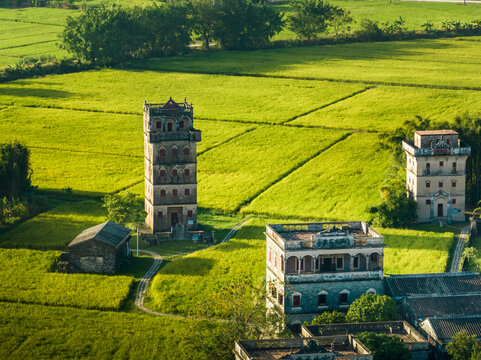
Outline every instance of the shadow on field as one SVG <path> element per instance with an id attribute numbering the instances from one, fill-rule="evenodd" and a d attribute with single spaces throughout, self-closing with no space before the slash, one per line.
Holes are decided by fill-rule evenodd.
<path id="1" fill-rule="evenodd" d="M 51 98 L 65 98 L 72 97 L 74 94 L 70 92 L 59 90 L 50 89 L 34 88 L 16 88 L 6 87 L 4 88 L 0 88 L 0 96 L 26 97 Z"/>
<path id="2" fill-rule="evenodd" d="M 210 259 L 194 257 L 183 257 L 183 258 L 176 260 L 172 262 L 168 261 L 161 269 L 160 273 L 164 274 L 173 275 L 203 276 L 208 274 L 212 268 L 214 264 L 214 260 Z"/>

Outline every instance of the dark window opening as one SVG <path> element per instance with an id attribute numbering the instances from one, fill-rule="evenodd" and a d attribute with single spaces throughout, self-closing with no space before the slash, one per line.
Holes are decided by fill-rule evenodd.
<path id="1" fill-rule="evenodd" d="M 189 151 L 190 153 L 189 149 L 190 148 L 184 148 L 184 155 L 189 155 Z"/>
<path id="2" fill-rule="evenodd" d="M 156 125 L 157 130 L 158 129 L 162 127 L 162 122 L 157 122 Z"/>
<path id="3" fill-rule="evenodd" d="M 183 129 L 184 127 L 184 122 L 182 119 L 179 124 L 180 128 Z"/>
<path id="4" fill-rule="evenodd" d="M 439 184 L 438 184 L 441 189 L 443 186 L 443 182 L 439 182 Z"/>
<path id="5" fill-rule="evenodd" d="M 430 183 L 428 180 L 426 183 L 426 188 L 430 188 Z"/>
<path id="6" fill-rule="evenodd" d="M 280 258 L 281 266 L 281 271 L 284 271 L 284 259 L 282 254 L 281 256 L 281 260 Z"/>
<path id="7" fill-rule="evenodd" d="M 300 295 L 293 295 L 293 307 L 300 307 Z"/>
<path id="8" fill-rule="evenodd" d="M 452 181 L 452 187 L 456 187 L 456 181 Z"/>
<path id="9" fill-rule="evenodd" d="M 170 132 L 173 130 L 173 125 L 170 121 L 168 124 L 167 130 Z"/>
<path id="10" fill-rule="evenodd" d="M 189 176 L 190 174 L 190 170 L 189 169 L 185 169 L 184 172 L 184 176 Z"/>
<path id="11" fill-rule="evenodd" d="M 431 204 L 431 200 L 429 199 L 428 199 L 425 201 L 426 205 L 430 205 Z"/>
<path id="12" fill-rule="evenodd" d="M 336 265 L 337 269 L 343 269 L 344 265 L 343 264 L 343 258 L 339 258 L 339 256 L 336 260 Z"/>
<path id="13" fill-rule="evenodd" d="M 455 162 L 453 162 L 452 165 L 453 168 L 456 168 L 457 167 L 457 163 Z"/>
<path id="14" fill-rule="evenodd" d="M 456 204 L 456 199 L 452 199 L 452 204 Z"/>
<path id="15" fill-rule="evenodd" d="M 348 305 L 348 293 L 341 293 L 339 297 L 339 301 L 340 305 Z"/>
<path id="16" fill-rule="evenodd" d="M 353 260 L 353 266 L 354 268 L 358 268 L 359 266 L 359 257 L 357 256 L 355 256 Z"/>
<path id="17" fill-rule="evenodd" d="M 191 195 L 190 194 L 190 189 L 186 188 L 184 191 L 184 195 L 187 196 Z"/>
<path id="18" fill-rule="evenodd" d="M 430 169 L 430 163 L 426 163 L 426 168 L 429 169 Z"/>
<path id="19" fill-rule="evenodd" d="M 272 257 L 271 254 L 271 250 L 269 250 L 268 257 L 269 262 L 271 262 Z"/>
<path id="20" fill-rule="evenodd" d="M 188 210 L 187 215 L 189 216 L 187 217 L 192 217 L 193 215 L 193 211 L 192 210 Z"/>
<path id="21" fill-rule="evenodd" d="M 318 294 L 318 306 L 327 306 L 327 295 L 325 294 Z"/>
<path id="22" fill-rule="evenodd" d="M 177 156 L 178 152 L 177 148 L 173 148 L 172 150 L 172 154 L 175 158 Z"/>
<path id="23" fill-rule="evenodd" d="M 160 170 L 160 176 L 163 177 L 167 174 L 166 173 L 165 170 Z"/>
<path id="24" fill-rule="evenodd" d="M 161 148 L 159 151 L 159 155 L 161 156 L 165 156 L 166 152 L 165 149 Z"/>
<path id="25" fill-rule="evenodd" d="M 172 194 L 175 198 L 178 194 L 178 190 L 177 189 L 173 189 Z"/>
<path id="26" fill-rule="evenodd" d="M 282 307 L 283 303 L 283 295 L 279 293 L 278 296 L 278 302 Z"/>
<path id="27" fill-rule="evenodd" d="M 276 298 L 277 297 L 277 293 L 276 288 L 275 286 L 271 285 L 271 294 L 273 298 Z"/>
<path id="28" fill-rule="evenodd" d="M 439 166 L 442 166 L 440 167 L 444 166 L 444 162 L 442 161 L 440 161 L 439 164 Z"/>
<path id="29" fill-rule="evenodd" d="M 178 174 L 177 169 L 173 169 L 172 172 L 172 176 L 176 177 Z"/>
<path id="30" fill-rule="evenodd" d="M 166 191 L 165 190 L 161 190 L 160 195 L 162 196 L 160 197 L 165 197 L 166 195 Z"/>
<path id="31" fill-rule="evenodd" d="M 158 218 L 161 219 L 163 218 L 163 213 L 164 212 L 160 211 L 158 213 Z"/>

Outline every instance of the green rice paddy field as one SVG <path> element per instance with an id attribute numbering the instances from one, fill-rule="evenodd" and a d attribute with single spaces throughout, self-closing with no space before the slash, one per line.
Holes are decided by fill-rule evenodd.
<path id="1" fill-rule="evenodd" d="M 80 231 L 106 219 L 99 197 L 105 194 L 131 191 L 143 196 L 142 102 L 188 99 L 194 104 L 195 127 L 203 131 L 198 148 L 198 168 L 200 221 L 215 230 L 218 241 L 239 221 L 249 220 L 231 241 L 210 247 L 188 244 L 160 245 L 153 249 L 167 257 L 148 290 L 147 306 L 165 313 L 188 315 L 226 282 L 245 278 L 257 284 L 265 273 L 265 242 L 263 233 L 266 222 L 367 219 L 369 207 L 379 203 L 379 188 L 390 165 L 390 154 L 379 149 L 376 135 L 418 115 L 443 122 L 465 112 L 481 113 L 479 75 L 480 37 L 236 52 L 196 53 L 185 57 L 148 60 L 132 70 L 107 69 L 23 80 L 0 84 L 0 143 L 18 139 L 30 147 L 34 184 L 45 194 L 63 198 L 59 205 L 1 234 L 0 249 L 1 290 L 0 334 L 8 339 L 0 351 L 0 357 L 20 358 L 59 357 L 108 358 L 119 357 L 192 359 L 201 355 L 187 352 L 189 321 L 141 315 L 132 305 L 134 282 L 150 264 L 135 261 L 119 276 L 54 274 L 55 258 Z M 378 229 L 386 237 L 385 273 L 395 274 L 445 271 L 453 241 L 453 234 L 416 230 Z M 46 10 L 37 22 L 61 21 Z M 74 198 L 68 202 L 63 188 L 72 187 Z M 27 9 L 20 21 L 31 21 L 32 13 Z M 0 23 L 12 14 L 0 9 Z M 142 353 L 134 343 L 142 344 Z"/>

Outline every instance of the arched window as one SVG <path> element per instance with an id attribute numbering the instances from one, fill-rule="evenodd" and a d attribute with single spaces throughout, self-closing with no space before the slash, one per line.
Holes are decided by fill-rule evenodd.
<path id="1" fill-rule="evenodd" d="M 161 177 L 165 177 L 166 173 L 167 172 L 163 169 L 160 170 L 160 175 Z"/>
<path id="2" fill-rule="evenodd" d="M 190 151 L 188 147 L 187 147 L 182 151 L 184 151 L 184 155 L 187 156 L 188 156 Z"/>
<path id="3" fill-rule="evenodd" d="M 376 290 L 372 288 L 368 288 L 370 289 L 366 290 L 366 294 L 374 294 L 372 295 L 376 294 Z"/>
<path id="4" fill-rule="evenodd" d="M 172 175 L 173 177 L 177 177 L 178 175 L 178 173 L 177 169 L 173 169 L 172 171 Z"/>
<path id="5" fill-rule="evenodd" d="M 173 122 L 169 121 L 167 124 L 167 130 L 168 132 L 172 132 L 173 130 Z"/>
<path id="6" fill-rule="evenodd" d="M 346 290 L 342 290 L 339 295 L 339 305 L 348 305 L 349 303 L 349 290 L 345 289 Z"/>
<path id="7" fill-rule="evenodd" d="M 317 303 L 318 307 L 323 307 L 327 306 L 327 294 L 329 294 L 325 291 L 320 291 L 318 294 L 318 299 Z"/>
<path id="8" fill-rule="evenodd" d="M 292 256 L 287 259 L 286 267 L 287 269 L 286 273 L 297 273 L 299 269 L 299 261 L 297 257 L 293 256 Z"/>
<path id="9" fill-rule="evenodd" d="M 159 151 L 159 156 L 163 157 L 164 155 L 165 157 L 166 153 L 165 148 L 160 148 Z"/>
<path id="10" fill-rule="evenodd" d="M 188 188 L 187 187 L 184 191 L 184 195 L 187 196 L 191 195 L 190 194 L 190 189 Z"/>
<path id="11" fill-rule="evenodd" d="M 173 157 L 177 157 L 178 153 L 178 149 L 175 147 L 173 147 L 172 150 L 172 155 Z"/>
<path id="12" fill-rule="evenodd" d="M 173 189 L 172 191 L 172 195 L 175 197 L 177 197 L 178 193 L 178 190 L 177 189 Z"/>
<path id="13" fill-rule="evenodd" d="M 271 251 L 269 248 L 268 255 L 268 261 L 271 262 L 272 260 L 272 256 Z"/>
<path id="14" fill-rule="evenodd" d="M 188 177 L 190 174 L 190 170 L 187 168 L 188 169 L 184 169 L 184 176 Z"/>
<path id="15" fill-rule="evenodd" d="M 307 273 L 313 272 L 314 268 L 314 260 L 312 256 L 308 255 L 302 259 L 303 265 L 303 271 Z"/>

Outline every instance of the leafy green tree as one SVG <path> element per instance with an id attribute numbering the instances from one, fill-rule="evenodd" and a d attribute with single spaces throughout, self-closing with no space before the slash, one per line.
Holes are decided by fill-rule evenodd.
<path id="1" fill-rule="evenodd" d="M 476 272 L 481 273 L 481 264 L 479 260 L 481 257 L 480 251 L 473 247 L 466 247 L 463 251 L 463 257 L 466 258 L 469 263 L 474 267 Z"/>
<path id="2" fill-rule="evenodd" d="M 219 11 L 218 6 L 219 3 L 212 0 L 193 0 L 191 4 L 192 12 L 192 27 L 194 31 L 202 41 L 204 49 L 209 49 L 211 41 L 214 37 L 214 31 L 215 29 Z"/>
<path id="3" fill-rule="evenodd" d="M 398 337 L 392 336 L 385 334 L 378 334 L 371 332 L 364 332 L 357 335 L 357 338 L 373 352 L 373 360 L 408 360 L 412 357 L 409 351 Z"/>
<path id="4" fill-rule="evenodd" d="M 334 10 L 335 8 L 328 3 L 321 0 L 292 0 L 290 3 L 291 11 L 288 16 L 288 28 L 299 36 L 298 37 L 310 40 L 316 38 L 321 33 L 326 31 L 329 25 L 329 21 L 333 19 L 335 13 Z"/>
<path id="5" fill-rule="evenodd" d="M 354 19 L 351 15 L 350 11 L 343 9 L 339 7 L 333 7 L 332 9 L 333 13 L 332 17 L 330 21 L 330 25 L 336 37 L 338 37 L 347 31 L 348 33 L 351 29 L 349 24 L 353 23 Z"/>
<path id="6" fill-rule="evenodd" d="M 31 182 L 30 156 L 30 152 L 28 148 L 18 142 L 12 142 L 14 143 L 0 144 L 0 197 L 16 198 L 21 196 L 32 189 Z"/>
<path id="7" fill-rule="evenodd" d="M 394 320 L 398 319 L 398 314 L 396 305 L 393 299 L 385 295 L 373 294 L 368 293 L 363 295 L 352 303 L 347 313 L 346 318 L 346 322 L 370 322 Z"/>
<path id="8" fill-rule="evenodd" d="M 234 342 L 241 339 L 255 339 L 279 336 L 288 337 L 285 317 L 274 311 L 267 311 L 266 300 L 266 284 L 262 283 L 256 286 L 252 285 L 249 280 L 239 280 L 226 285 L 219 289 L 213 297 L 198 305 L 194 314 L 198 319 L 191 322 L 189 346 L 205 355 L 206 359 L 226 359 L 233 358 L 233 352 Z M 215 320 L 219 314 L 223 315 L 224 321 Z"/>
<path id="9" fill-rule="evenodd" d="M 380 191 L 381 197 L 381 204 L 370 209 L 374 215 L 373 222 L 377 225 L 383 227 L 393 227 L 397 228 L 402 227 L 406 227 L 416 221 L 417 205 L 415 201 L 406 195 L 405 172 L 401 167 L 392 166 L 389 171 L 386 179 Z"/>
<path id="10" fill-rule="evenodd" d="M 462 330 L 452 337 L 452 341 L 446 347 L 447 353 L 451 356 L 452 360 L 468 360 L 472 359 L 473 355 L 478 356 L 480 343 L 474 335 L 469 336 L 466 330 Z"/>
<path id="11" fill-rule="evenodd" d="M 345 323 L 346 321 L 346 316 L 344 313 L 333 310 L 332 312 L 326 311 L 325 311 L 320 315 L 316 316 L 311 322 L 310 324 L 313 325 L 329 324 L 334 323 Z"/>
<path id="12" fill-rule="evenodd" d="M 137 199 L 135 194 L 128 192 L 124 196 L 110 195 L 104 196 L 103 201 L 104 202 L 103 207 L 107 209 L 108 213 L 108 219 L 114 222 L 122 225 L 133 224 L 137 225 L 143 222 L 146 216 L 146 214 L 142 202 Z"/>
<path id="13" fill-rule="evenodd" d="M 249 49 L 254 49 L 262 47 L 269 43 L 270 39 L 276 34 L 282 30 L 284 21 L 282 13 L 275 11 L 272 7 L 253 2 L 250 0 L 216 0 L 218 12 L 217 19 L 215 23 L 213 34 L 214 39 L 218 41 L 222 48 L 242 50 Z"/>

